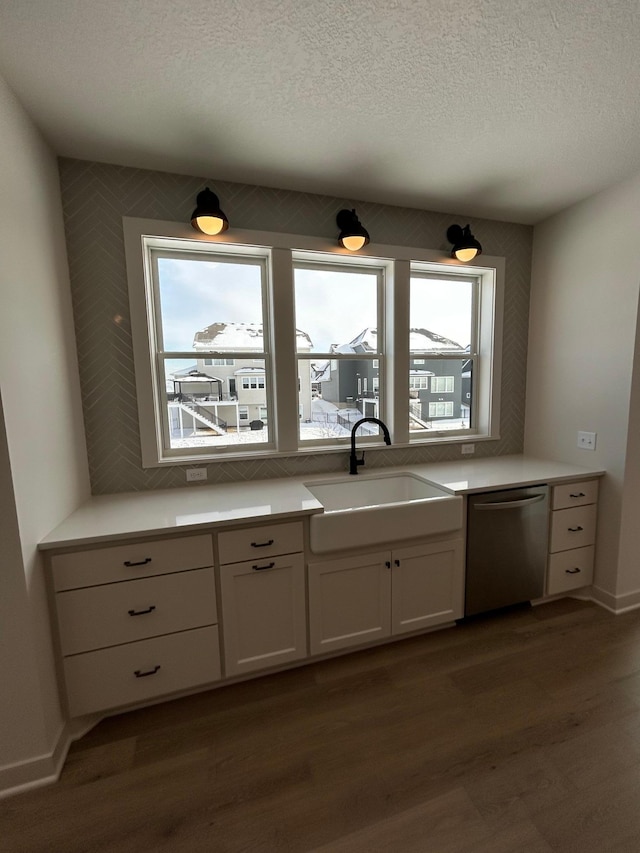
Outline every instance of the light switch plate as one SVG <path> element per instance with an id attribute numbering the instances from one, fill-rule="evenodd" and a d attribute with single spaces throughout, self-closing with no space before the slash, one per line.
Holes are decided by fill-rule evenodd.
<path id="1" fill-rule="evenodd" d="M 475 449 L 475 445 L 473 444 L 462 444 L 461 449 L 461 453 L 464 455 L 474 454 Z"/>
<path id="2" fill-rule="evenodd" d="M 578 448 L 594 451 L 596 447 L 597 434 L 593 432 L 578 431 L 578 437 L 577 444 Z"/>

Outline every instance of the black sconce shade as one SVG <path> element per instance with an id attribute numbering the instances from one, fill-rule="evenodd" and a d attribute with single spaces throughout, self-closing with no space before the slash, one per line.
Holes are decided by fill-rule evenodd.
<path id="1" fill-rule="evenodd" d="M 357 251 L 362 248 L 370 242 L 369 234 L 359 221 L 355 209 L 351 210 L 343 209 L 337 214 L 336 221 L 340 231 L 338 239 L 341 245 L 349 251 Z"/>
<path id="2" fill-rule="evenodd" d="M 219 200 L 216 194 L 212 192 L 209 188 L 206 188 L 197 195 L 196 207 L 191 216 L 191 223 L 194 229 L 211 236 L 219 234 L 227 230 L 229 225 L 226 215 L 220 208 Z"/>
<path id="3" fill-rule="evenodd" d="M 447 229 L 447 240 L 454 245 L 450 256 L 466 263 L 482 253 L 482 246 L 475 238 L 470 231 L 470 226 L 467 224 L 464 228 L 454 224 Z"/>

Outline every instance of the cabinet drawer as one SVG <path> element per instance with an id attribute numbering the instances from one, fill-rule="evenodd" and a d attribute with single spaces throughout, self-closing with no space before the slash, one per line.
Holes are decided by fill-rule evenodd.
<path id="1" fill-rule="evenodd" d="M 591 480 L 575 483 L 558 485 L 553 488 L 552 507 L 554 510 L 589 504 L 593 504 L 597 502 L 598 490 L 598 480 Z"/>
<path id="2" fill-rule="evenodd" d="M 207 568 L 57 593 L 56 600 L 61 646 L 63 655 L 74 654 L 170 633 L 217 623 L 214 573 L 212 568 Z"/>
<path id="3" fill-rule="evenodd" d="M 578 548 L 594 544 L 595 538 L 597 505 L 588 505 L 579 507 L 555 511 L 551 513 L 551 525 L 550 552 L 554 552 Z"/>
<path id="4" fill-rule="evenodd" d="M 207 627 L 86 653 L 65 658 L 64 665 L 69 712 L 72 717 L 140 702 L 212 682 L 220 679 L 220 665 L 218 628 Z"/>
<path id="5" fill-rule="evenodd" d="M 52 560 L 54 587 L 56 591 L 85 587 L 205 567 L 213 565 L 213 546 L 211 534 L 187 537 L 162 539 L 142 543 L 134 542 L 113 547 L 101 548 L 54 556 Z"/>
<path id="6" fill-rule="evenodd" d="M 238 562 L 255 559 L 260 560 L 271 555 L 295 553 L 303 550 L 303 539 L 302 524 L 298 522 L 288 523 L 249 528 L 219 533 L 218 539 L 219 555 L 221 564 Z"/>
<path id="7" fill-rule="evenodd" d="M 547 589 L 547 595 L 558 594 L 569 590 L 591 585 L 593 577 L 594 553 L 594 546 L 587 547 L 560 552 L 550 556 Z"/>

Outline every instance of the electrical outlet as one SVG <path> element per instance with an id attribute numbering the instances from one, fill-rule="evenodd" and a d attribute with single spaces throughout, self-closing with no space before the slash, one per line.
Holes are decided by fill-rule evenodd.
<path id="1" fill-rule="evenodd" d="M 596 442 L 597 434 L 594 432 L 590 432 L 578 431 L 578 435 L 577 444 L 578 448 L 588 450 L 594 451 L 596 447 Z"/>
<path id="2" fill-rule="evenodd" d="M 461 453 L 464 455 L 474 454 L 475 449 L 475 445 L 473 444 L 462 444 L 461 449 Z"/>
<path id="3" fill-rule="evenodd" d="M 186 478 L 187 482 L 199 481 L 203 481 L 207 480 L 207 470 L 204 468 L 194 468 L 186 470 Z"/>

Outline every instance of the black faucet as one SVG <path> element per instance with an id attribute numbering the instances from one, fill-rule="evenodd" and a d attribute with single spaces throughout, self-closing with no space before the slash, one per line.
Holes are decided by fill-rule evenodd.
<path id="1" fill-rule="evenodd" d="M 353 426 L 351 432 L 350 474 L 354 475 L 358 473 L 358 466 L 364 465 L 364 450 L 359 460 L 356 455 L 356 431 L 363 423 L 368 422 L 377 424 L 381 429 L 383 433 L 384 439 L 386 445 L 391 445 L 391 441 L 389 431 L 386 425 L 380 419 L 373 417 L 364 417 L 356 422 Z"/>

